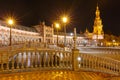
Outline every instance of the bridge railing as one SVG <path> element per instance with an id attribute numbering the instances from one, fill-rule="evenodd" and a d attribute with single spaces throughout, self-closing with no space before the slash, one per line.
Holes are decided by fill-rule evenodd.
<path id="1" fill-rule="evenodd" d="M 27 48 L 25 49 L 16 50 L 6 51 L 0 51 L 0 72 L 13 72 L 24 71 L 41 70 L 70 70 L 81 71 L 79 70 L 90 71 L 101 72 L 106 73 L 118 75 L 120 74 L 120 61 L 114 60 L 110 58 L 104 58 L 88 54 L 80 53 L 78 49 L 77 51 L 73 49 L 72 52 L 62 51 L 57 50 L 43 49 L 31 49 Z"/>
<path id="2" fill-rule="evenodd" d="M 108 58 L 104 58 L 92 55 L 88 54 L 81 54 L 83 53 L 79 54 L 78 61 L 78 66 L 79 70 L 93 71 L 100 72 L 108 73 L 113 74 L 118 74 L 116 75 L 120 74 L 120 61 L 115 60 Z"/>
<path id="3" fill-rule="evenodd" d="M 1 59 L 0 70 L 2 72 L 9 72 L 13 71 L 11 72 L 25 71 L 40 70 L 65 70 L 63 69 L 68 70 L 72 70 L 72 53 L 68 52 L 61 51 L 49 50 L 22 50 L 24 51 L 20 50 L 21 51 L 16 50 L 18 51 L 13 51 L 11 52 L 15 54 L 12 56 L 6 55 L 10 57 L 6 57 L 9 58 L 8 61 L 5 62 L 4 58 L 2 61 Z"/>

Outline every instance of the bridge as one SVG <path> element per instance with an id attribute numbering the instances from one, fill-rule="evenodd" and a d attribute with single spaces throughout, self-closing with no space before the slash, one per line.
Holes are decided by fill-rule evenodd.
<path id="1" fill-rule="evenodd" d="M 108 57 L 104 57 L 91 54 L 82 53 L 81 51 L 77 49 L 73 49 L 69 51 L 64 51 L 60 48 L 54 48 L 47 46 L 47 47 L 41 44 L 24 44 L 26 45 L 20 44 L 22 45 L 17 45 L 10 47 L 5 47 L 0 50 L 0 80 L 63 80 L 102 80 L 100 79 L 107 80 L 119 80 L 120 74 L 120 61 Z"/>

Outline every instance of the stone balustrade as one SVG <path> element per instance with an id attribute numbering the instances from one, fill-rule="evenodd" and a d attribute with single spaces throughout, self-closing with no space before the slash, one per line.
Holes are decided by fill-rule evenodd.
<path id="1" fill-rule="evenodd" d="M 78 61 L 79 61 L 78 68 L 79 66 L 79 70 L 93 71 L 105 73 L 114 74 L 120 74 L 120 61 L 115 60 L 110 58 L 105 58 L 92 55 L 88 54 L 79 54 Z"/>
<path id="2" fill-rule="evenodd" d="M 69 70 L 82 71 L 80 70 L 87 71 L 99 72 L 111 74 L 118 75 L 120 74 L 120 61 L 115 60 L 110 58 L 102 58 L 102 57 L 89 54 L 80 53 L 78 49 L 77 51 L 73 49 L 72 52 L 63 51 L 59 50 L 47 49 L 48 48 L 43 49 L 33 48 L 29 48 L 25 47 L 25 48 L 13 50 L 10 50 L 0 51 L 0 73 L 7 72 L 16 72 L 25 71 L 42 70 Z"/>
<path id="3" fill-rule="evenodd" d="M 20 50 L 20 52 L 18 51 L 14 51 L 10 52 L 14 55 L 8 56 L 10 55 L 6 55 L 6 58 L 2 59 L 4 58 L 1 59 L 0 71 L 2 72 L 5 71 L 3 72 L 7 71 L 5 72 L 13 71 L 11 72 L 21 71 L 19 70 L 24 71 L 39 70 L 57 70 L 55 69 L 60 70 L 72 70 L 72 53 L 68 52 L 61 51 L 49 50 Z M 6 61 L 4 60 L 7 59 Z M 2 58 L 2 55 L 1 56 Z"/>

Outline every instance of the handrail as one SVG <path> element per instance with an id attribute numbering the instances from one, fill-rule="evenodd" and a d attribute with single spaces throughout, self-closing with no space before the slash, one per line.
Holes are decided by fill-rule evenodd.
<path id="1" fill-rule="evenodd" d="M 75 53 L 65 51 L 49 49 L 47 48 L 43 49 L 38 47 L 39 48 L 29 48 L 25 47 L 25 48 L 13 50 L 0 51 L 0 71 L 1 73 L 7 71 L 5 72 L 16 71 L 22 71 L 39 70 L 73 70 L 73 61 L 75 57 L 73 57 L 73 53 L 74 55 Z M 78 53 L 79 55 L 77 56 L 78 64 L 74 64 L 78 66 L 79 70 L 92 71 L 106 73 L 110 74 L 119 75 L 120 73 L 120 61 L 115 60 L 110 58 L 101 57 L 89 54 L 79 53 Z"/>
<path id="2" fill-rule="evenodd" d="M 78 63 L 80 71 L 82 68 L 82 70 L 93 71 L 102 72 L 112 74 L 116 74 L 116 75 L 120 74 L 120 61 L 115 60 L 110 58 L 105 58 L 92 55 L 88 54 L 79 54 L 79 59 L 80 57 L 79 61 L 79 65 Z"/>

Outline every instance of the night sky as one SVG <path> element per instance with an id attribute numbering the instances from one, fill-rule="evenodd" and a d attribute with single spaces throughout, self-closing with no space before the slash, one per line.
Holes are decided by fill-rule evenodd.
<path id="1" fill-rule="evenodd" d="M 12 16 L 17 20 L 17 24 L 23 25 L 26 26 L 30 26 L 28 27 L 39 24 L 40 21 L 45 21 L 46 23 L 46 25 L 50 25 L 57 20 L 59 20 L 61 15 L 65 14 L 69 15 L 70 19 L 68 24 L 66 25 L 67 27 L 67 32 L 70 32 L 74 30 L 72 29 L 76 26 L 78 34 L 81 30 L 81 32 L 84 32 L 87 27 L 92 33 L 94 19 L 95 17 L 95 12 L 97 3 L 98 3 L 100 11 L 101 11 L 101 16 L 103 23 L 103 28 L 105 33 L 111 33 L 116 35 L 120 35 L 120 0 L 0 0 L 0 18 L 1 20 L 5 20 L 9 15 Z"/>

